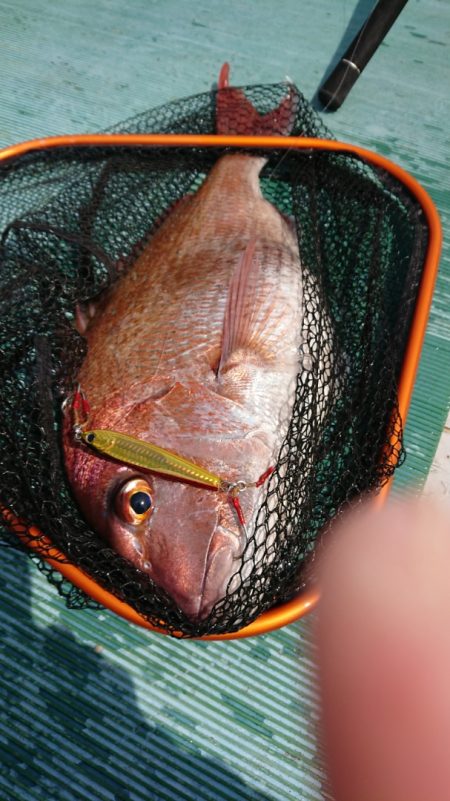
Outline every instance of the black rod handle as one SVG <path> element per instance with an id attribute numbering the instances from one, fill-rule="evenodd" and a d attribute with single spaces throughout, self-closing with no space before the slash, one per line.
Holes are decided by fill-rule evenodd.
<path id="1" fill-rule="evenodd" d="M 347 49 L 337 65 L 325 81 L 319 91 L 318 95 L 321 102 L 327 109 L 334 110 L 339 108 L 361 73 L 383 40 L 408 0 L 378 0 L 377 4 Z"/>

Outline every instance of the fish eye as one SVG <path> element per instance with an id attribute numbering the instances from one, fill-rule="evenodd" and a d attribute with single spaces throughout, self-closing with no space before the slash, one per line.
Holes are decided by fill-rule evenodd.
<path id="1" fill-rule="evenodd" d="M 143 479 L 133 479 L 126 482 L 119 490 L 116 496 L 115 503 L 115 510 L 118 516 L 127 523 L 134 525 L 138 525 L 147 520 L 153 512 L 153 501 L 151 488 L 147 482 Z"/>

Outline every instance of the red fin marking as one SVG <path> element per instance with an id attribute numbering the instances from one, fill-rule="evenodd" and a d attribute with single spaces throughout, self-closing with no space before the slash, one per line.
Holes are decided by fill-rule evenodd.
<path id="1" fill-rule="evenodd" d="M 248 347 L 251 343 L 253 314 L 256 298 L 256 282 L 260 267 L 259 260 L 255 258 L 256 238 L 252 237 L 240 259 L 230 283 L 224 319 L 221 356 L 218 369 L 218 376 L 230 358 L 231 354 L 238 349 Z"/>
<path id="2" fill-rule="evenodd" d="M 298 103 L 298 98 L 294 89 L 290 86 L 287 94 L 277 108 L 265 114 L 261 115 L 246 97 L 243 91 L 229 86 L 229 66 L 226 62 L 222 67 L 219 77 L 216 101 L 216 132 L 220 135 L 290 135 L 294 125 Z"/>

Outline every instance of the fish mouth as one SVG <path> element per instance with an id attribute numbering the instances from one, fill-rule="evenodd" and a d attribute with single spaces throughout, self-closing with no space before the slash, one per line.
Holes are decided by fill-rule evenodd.
<path id="1" fill-rule="evenodd" d="M 200 585 L 197 592 L 193 586 L 192 592 L 188 597 L 183 592 L 183 597 L 177 597 L 174 592 L 174 598 L 184 613 L 192 620 L 202 621 L 209 615 L 216 603 L 225 597 L 230 580 L 239 570 L 247 539 L 244 530 L 238 532 L 221 525 L 218 525 L 211 538 L 205 560 L 205 565 Z"/>
<path id="2" fill-rule="evenodd" d="M 202 588 L 199 599 L 197 615 L 200 620 L 208 616 L 215 604 L 225 597 L 230 580 L 239 570 L 247 539 L 246 532 L 242 529 L 234 531 L 224 526 L 219 525 L 213 535 L 208 550 Z"/>

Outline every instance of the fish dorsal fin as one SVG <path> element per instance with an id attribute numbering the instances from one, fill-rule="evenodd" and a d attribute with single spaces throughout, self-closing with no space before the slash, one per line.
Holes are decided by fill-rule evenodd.
<path id="1" fill-rule="evenodd" d="M 249 241 L 232 276 L 229 288 L 224 318 L 221 355 L 217 374 L 219 378 L 221 373 L 232 353 L 239 349 L 249 347 L 252 341 L 256 302 L 256 289 L 261 264 L 256 256 L 256 237 L 252 237 Z"/>

